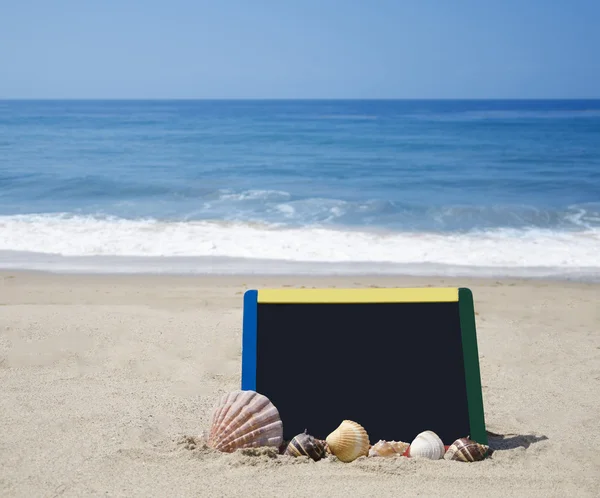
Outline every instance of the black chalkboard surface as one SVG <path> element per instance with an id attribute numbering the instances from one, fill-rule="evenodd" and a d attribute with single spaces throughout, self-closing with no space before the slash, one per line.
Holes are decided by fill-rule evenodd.
<path id="1" fill-rule="evenodd" d="M 267 396 L 278 409 L 283 422 L 284 439 L 289 440 L 306 429 L 313 436 L 323 439 L 345 419 L 355 420 L 367 430 L 372 444 L 381 439 L 409 442 L 423 430 L 434 430 L 447 445 L 458 438 L 468 436 L 483 444 L 487 443 L 484 422 L 472 296 L 468 289 L 428 289 L 328 289 L 247 291 L 244 303 L 244 330 L 242 368 L 242 388 L 255 390 Z"/>

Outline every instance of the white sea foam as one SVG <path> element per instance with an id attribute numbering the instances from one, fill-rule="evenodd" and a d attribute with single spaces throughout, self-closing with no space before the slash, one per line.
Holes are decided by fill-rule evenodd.
<path id="1" fill-rule="evenodd" d="M 291 198 L 291 194 L 285 191 L 273 190 L 248 190 L 237 193 L 229 190 L 221 190 L 219 193 L 219 199 L 222 200 L 245 201 L 249 200 L 270 201 L 283 201 Z"/>
<path id="2" fill-rule="evenodd" d="M 287 263 L 337 264 L 339 268 L 349 264 L 359 264 L 366 270 L 377 265 L 394 265 L 405 268 L 412 266 L 433 268 L 443 266 L 477 269 L 503 269 L 557 272 L 600 272 L 600 230 L 596 228 L 577 231 L 555 231 L 543 229 L 513 230 L 501 229 L 490 231 L 458 233 L 357 231 L 315 227 L 287 228 L 258 224 L 229 223 L 202 221 L 172 222 L 58 215 L 25 215 L 21 216 L 0 216 L 0 251 L 5 251 L 0 263 L 5 267 L 10 266 L 11 255 L 20 254 L 20 267 L 27 267 L 25 254 L 34 253 L 74 258 L 87 257 L 156 258 L 233 258 L 237 260 L 264 260 Z M 31 268 L 36 259 L 31 257 Z"/>

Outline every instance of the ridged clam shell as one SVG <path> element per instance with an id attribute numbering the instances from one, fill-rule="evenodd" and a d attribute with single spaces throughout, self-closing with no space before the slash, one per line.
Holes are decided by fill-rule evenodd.
<path id="1" fill-rule="evenodd" d="M 319 440 L 308 434 L 305 429 L 305 432 L 294 437 L 290 442 L 285 450 L 285 454 L 296 457 L 301 456 L 309 456 L 313 461 L 318 461 L 326 456 L 325 445 L 325 441 Z"/>
<path id="2" fill-rule="evenodd" d="M 444 455 L 444 459 L 449 460 L 453 460 L 465 462 L 473 462 L 485 459 L 489 450 L 489 446 L 478 443 L 467 438 L 460 438 L 455 441 L 448 449 Z"/>
<path id="3" fill-rule="evenodd" d="M 409 453 L 410 457 L 421 457 L 436 460 L 441 459 L 445 452 L 445 447 L 439 436 L 432 431 L 428 430 L 417 435 L 410 445 Z"/>
<path id="4" fill-rule="evenodd" d="M 371 457 L 375 456 L 384 457 L 392 456 L 397 455 L 402 455 L 409 447 L 409 443 L 401 442 L 380 440 L 376 444 L 372 446 L 369 450 L 368 456 Z"/>
<path id="5" fill-rule="evenodd" d="M 270 446 L 279 447 L 283 440 L 283 426 L 277 409 L 267 397 L 254 391 L 245 391 L 238 390 L 223 395 L 213 410 L 211 424 L 207 444 L 211 448 L 225 452 L 232 452 L 239 448 Z"/>
<path id="6" fill-rule="evenodd" d="M 350 462 L 361 456 L 367 456 L 369 449 L 369 438 L 365 429 L 359 424 L 350 420 L 344 420 L 334 431 L 327 436 L 326 441 L 330 451 L 334 455 L 341 461 L 346 462 Z"/>

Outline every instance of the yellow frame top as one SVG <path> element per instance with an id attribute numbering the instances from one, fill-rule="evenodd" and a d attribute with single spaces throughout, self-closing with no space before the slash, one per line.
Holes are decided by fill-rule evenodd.
<path id="1" fill-rule="evenodd" d="M 319 289 L 258 289 L 257 294 L 257 303 L 264 303 L 282 304 L 303 303 L 395 303 L 438 302 L 458 302 L 459 298 L 458 288 L 372 288 L 366 289 L 360 288 L 338 289 L 334 288 L 328 289 L 323 288 Z"/>

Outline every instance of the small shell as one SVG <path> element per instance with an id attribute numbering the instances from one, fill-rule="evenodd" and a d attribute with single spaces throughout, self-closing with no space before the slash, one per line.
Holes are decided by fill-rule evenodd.
<path id="1" fill-rule="evenodd" d="M 453 460 L 465 462 L 473 462 L 483 460 L 488 454 L 489 446 L 478 443 L 467 438 L 460 438 L 455 441 L 448 449 L 444 455 L 444 459 L 449 460 Z"/>
<path id="2" fill-rule="evenodd" d="M 244 391 L 238 390 L 225 395 L 220 399 L 213 411 L 210 430 L 207 443 L 210 448 L 225 452 L 232 452 L 239 448 L 270 446 L 279 447 L 283 440 L 283 426 L 277 409 L 267 397 L 254 391 Z"/>
<path id="3" fill-rule="evenodd" d="M 336 456 L 341 461 L 346 462 L 350 462 L 361 456 L 367 456 L 369 449 L 369 439 L 366 430 L 358 423 L 348 420 L 344 420 L 337 429 L 327 436 L 326 440 L 328 447 L 332 454 Z"/>
<path id="4" fill-rule="evenodd" d="M 409 445 L 408 443 L 392 441 L 387 441 L 381 440 L 372 446 L 369 450 L 368 456 L 371 457 L 375 456 L 384 457 L 392 456 L 397 455 L 401 455 L 408 449 Z"/>
<path id="5" fill-rule="evenodd" d="M 326 456 L 325 445 L 325 441 L 319 440 L 308 434 L 305 429 L 305 432 L 294 437 L 290 442 L 285 450 L 285 454 L 296 457 L 299 456 L 309 456 L 313 461 L 318 461 Z"/>
<path id="6" fill-rule="evenodd" d="M 409 453 L 410 457 L 421 457 L 436 460 L 441 459 L 445 452 L 445 447 L 439 436 L 432 431 L 427 430 L 417 435 L 410 445 Z"/>

